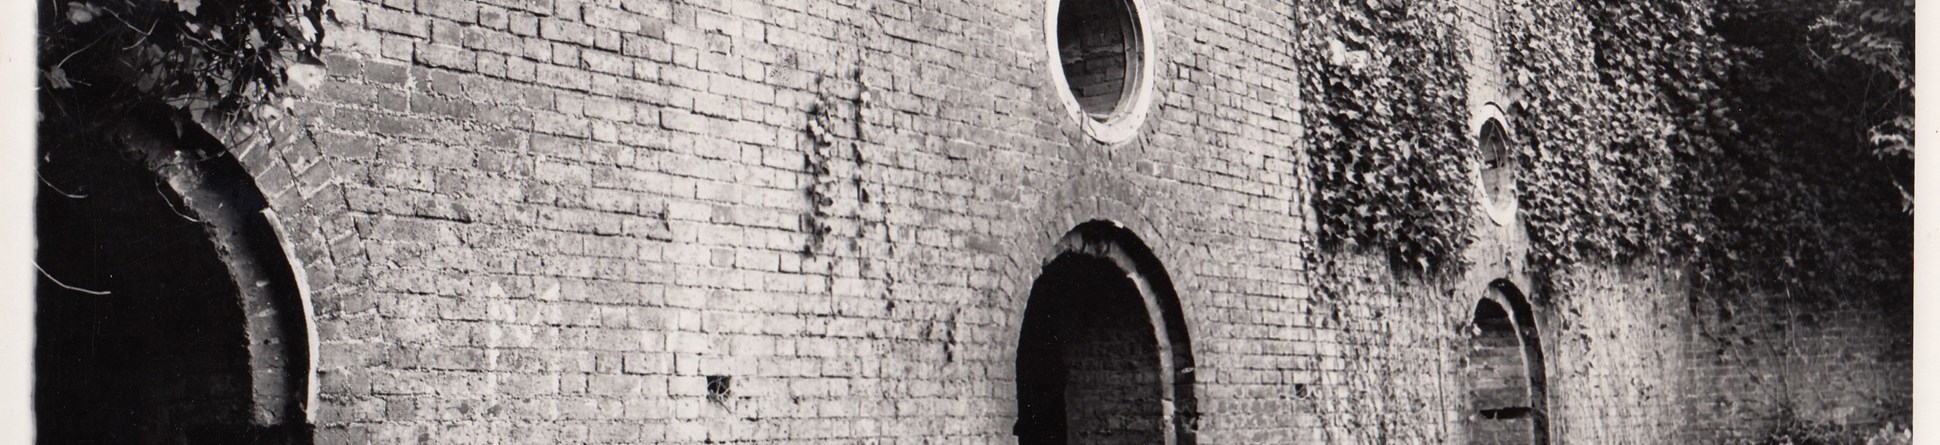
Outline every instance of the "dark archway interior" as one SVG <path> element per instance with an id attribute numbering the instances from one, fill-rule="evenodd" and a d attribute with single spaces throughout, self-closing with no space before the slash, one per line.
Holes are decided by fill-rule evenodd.
<path id="1" fill-rule="evenodd" d="M 1133 68 L 1140 62 L 1134 17 L 1127 0 L 1067 0 L 1060 3 L 1057 20 L 1057 39 L 1064 72 L 1069 88 L 1084 110 L 1096 118 L 1106 117 L 1116 109 L 1124 95 Z"/>
<path id="2" fill-rule="evenodd" d="M 241 443 L 232 433 L 249 424 L 250 378 L 240 294 L 202 225 L 190 219 L 180 197 L 148 171 L 108 147 L 59 142 L 43 145 L 42 184 L 37 200 L 37 263 L 45 272 L 36 285 L 35 407 L 39 444 L 130 444 Z M 97 295 L 68 287 L 108 293 Z"/>
<path id="3" fill-rule="evenodd" d="M 1047 266 L 1034 285 L 1025 317 L 1018 355 L 1019 444 L 1163 444 L 1165 431 L 1163 405 L 1165 391 L 1157 339 L 1143 299 L 1126 272 L 1110 261 L 1088 256 L 1065 254 Z"/>
<path id="4" fill-rule="evenodd" d="M 1534 444 L 1535 409 L 1531 401 L 1531 382 L 1522 342 L 1508 310 L 1492 300 L 1482 299 L 1474 309 L 1464 374 L 1468 386 L 1470 444 Z"/>

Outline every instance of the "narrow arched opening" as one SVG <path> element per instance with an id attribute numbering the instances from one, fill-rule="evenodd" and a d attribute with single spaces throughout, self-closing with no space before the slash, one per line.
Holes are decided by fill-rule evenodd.
<path id="1" fill-rule="evenodd" d="M 1027 443 L 1144 444 L 1162 443 L 1165 431 L 1163 406 L 1165 397 L 1158 343 L 1135 285 L 1122 270 L 1106 260 L 1069 254 L 1047 266 L 1035 285 L 1018 352 L 1020 415 L 1043 431 Z M 1038 436 L 1063 436 L 1069 440 L 1061 442 Z"/>
<path id="2" fill-rule="evenodd" d="M 1192 379 L 1189 344 L 1170 283 L 1153 254 L 1126 230 L 1108 222 L 1096 221 L 1082 225 L 1060 241 L 1058 253 L 1047 263 L 1033 285 L 1024 315 L 1017 359 L 1018 421 L 1015 430 L 1021 444 L 1192 444 L 1196 418 L 1191 386 Z"/>
<path id="3" fill-rule="evenodd" d="M 73 197 L 43 193 L 37 207 L 39 251 L 35 261 L 45 272 L 37 288 L 36 411 L 40 443 L 170 443 L 189 428 L 245 422 L 250 388 L 243 312 L 235 297 L 239 291 L 217 256 L 215 247 L 196 222 L 178 214 L 181 199 L 150 174 L 124 162 L 97 162 L 69 154 L 42 172 L 47 179 L 73 188 Z M 60 167 L 86 165 L 88 171 L 71 173 Z"/>
<path id="4" fill-rule="evenodd" d="M 1490 298 L 1479 299 L 1472 311 L 1472 317 L 1468 325 L 1466 357 L 1462 371 L 1467 390 L 1467 422 L 1470 444 L 1547 444 L 1546 391 L 1540 341 L 1528 303 L 1512 285 L 1497 283 Z"/>

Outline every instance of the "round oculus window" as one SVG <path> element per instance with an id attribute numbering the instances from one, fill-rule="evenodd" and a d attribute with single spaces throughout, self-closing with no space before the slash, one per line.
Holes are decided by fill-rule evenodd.
<path id="1" fill-rule="evenodd" d="M 1130 140 L 1150 106 L 1149 92 L 1152 87 L 1152 31 L 1138 0 L 1049 0 L 1046 30 L 1052 63 L 1051 69 L 1061 102 L 1080 123 L 1086 133 L 1103 142 L 1114 143 Z"/>
<path id="2" fill-rule="evenodd" d="M 1509 145 L 1509 135 L 1499 119 L 1489 118 L 1482 123 L 1475 136 L 1479 154 L 1478 183 L 1481 203 L 1492 219 L 1499 224 L 1506 224 L 1516 210 L 1516 187 L 1515 183 L 1516 163 Z"/>

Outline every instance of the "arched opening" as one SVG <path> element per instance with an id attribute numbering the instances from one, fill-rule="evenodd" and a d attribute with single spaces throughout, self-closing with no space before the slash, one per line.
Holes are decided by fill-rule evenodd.
<path id="1" fill-rule="evenodd" d="M 1018 421 L 1015 430 L 1021 444 L 1191 444 L 1196 423 L 1189 344 L 1170 281 L 1150 251 L 1125 229 L 1109 222 L 1094 221 L 1078 227 L 1060 241 L 1058 251 L 1034 283 L 1024 317 L 1017 358 Z"/>
<path id="2" fill-rule="evenodd" d="M 38 444 L 101 443 L 150 444 L 209 443 L 308 443 L 310 348 L 306 321 L 291 264 L 263 214 L 264 202 L 234 158 L 219 150 L 205 150 L 215 141 L 197 129 L 177 138 L 171 130 L 124 124 L 101 137 L 74 132 L 42 139 L 39 173 L 43 182 L 36 204 L 37 265 L 42 271 L 36 287 L 35 413 Z"/>
<path id="3" fill-rule="evenodd" d="M 1494 287 L 1495 298 L 1481 298 L 1472 311 L 1473 317 L 1469 325 L 1467 354 L 1463 374 L 1467 389 L 1469 444 L 1547 444 L 1546 396 L 1540 343 L 1527 302 L 1513 286 L 1499 282 Z"/>

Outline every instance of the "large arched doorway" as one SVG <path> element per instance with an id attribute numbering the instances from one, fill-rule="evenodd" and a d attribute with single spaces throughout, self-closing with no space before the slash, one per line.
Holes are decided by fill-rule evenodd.
<path id="1" fill-rule="evenodd" d="M 265 202 L 237 161 L 198 129 L 185 130 L 185 137 L 161 127 L 134 124 L 114 127 L 100 135 L 72 131 L 43 139 L 39 172 L 43 183 L 36 203 L 36 265 L 42 273 L 36 287 L 35 412 L 38 443 L 180 444 L 185 443 L 283 444 L 309 442 L 311 343 L 297 276 L 263 211 Z"/>
<path id="2" fill-rule="evenodd" d="M 1511 283 L 1498 282 L 1492 285 L 1491 296 L 1479 300 L 1472 311 L 1463 376 L 1467 386 L 1469 444 L 1547 445 L 1546 390 L 1540 341 L 1528 303 Z"/>
<path id="3" fill-rule="evenodd" d="M 1093 221 L 1079 226 L 1060 241 L 1056 252 L 1033 285 L 1023 321 L 1017 361 L 1018 421 L 1015 430 L 1021 444 L 1191 444 L 1196 423 L 1196 409 L 1192 391 L 1192 363 L 1189 341 L 1170 280 L 1150 250 L 1130 232 L 1108 221 Z"/>

